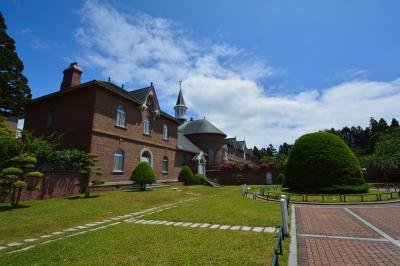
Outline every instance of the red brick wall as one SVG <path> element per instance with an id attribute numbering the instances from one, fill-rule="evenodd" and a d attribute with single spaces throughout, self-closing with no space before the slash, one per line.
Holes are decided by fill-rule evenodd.
<path id="1" fill-rule="evenodd" d="M 209 153 L 210 148 L 211 148 L 215 149 L 216 155 L 215 159 L 216 163 L 215 164 L 211 164 L 211 163 L 207 161 L 206 167 L 207 169 L 219 166 L 223 161 L 223 152 L 222 147 L 224 144 L 224 136 L 216 134 L 192 134 L 190 135 L 186 135 L 187 138 L 200 149 L 207 153 Z"/>
<path id="2" fill-rule="evenodd" d="M 261 169 L 244 169 L 242 170 L 232 169 L 213 171 L 207 171 L 207 178 L 216 178 L 220 184 L 225 185 L 237 185 L 235 178 L 239 174 L 243 175 L 244 179 L 243 183 L 253 185 L 265 185 L 267 182 L 267 172 L 271 172 L 272 176 L 272 181 L 275 185 L 279 173 L 284 173 L 284 170 L 279 168 L 273 168 L 265 169 L 259 168 Z"/>
<path id="3" fill-rule="evenodd" d="M 79 182 L 80 174 L 76 172 L 55 172 L 51 173 L 44 173 L 44 175 L 40 182 L 42 188 L 38 191 L 26 191 L 25 189 L 21 195 L 21 200 L 32 199 L 45 199 L 55 197 L 63 197 L 72 195 L 80 193 L 80 184 Z M 0 197 L 0 201 L 9 201 L 9 196 L 4 196 L 4 195 Z"/>
<path id="4" fill-rule="evenodd" d="M 173 179 L 177 179 L 181 164 L 176 160 L 177 130 L 178 123 L 164 115 L 156 116 L 142 110 L 140 105 L 126 99 L 118 95 L 102 89 L 96 91 L 95 112 L 93 122 L 93 131 L 91 141 L 91 151 L 99 156 L 99 165 L 106 179 L 112 181 L 129 180 L 131 174 L 133 170 L 140 161 L 140 157 L 142 149 L 148 149 L 152 155 L 153 168 L 158 180 Z M 124 173 L 113 173 L 114 151 L 118 148 L 122 149 L 124 153 Z M 126 113 L 126 128 L 122 128 L 115 126 L 116 122 L 116 109 L 118 105 L 124 106 Z M 143 134 L 143 120 L 145 116 L 150 116 L 150 135 Z M 168 174 L 162 173 L 162 162 L 165 155 L 169 160 Z M 168 127 L 169 137 L 167 141 L 162 139 L 164 122 Z"/>
<path id="5" fill-rule="evenodd" d="M 62 135 L 62 147 L 67 148 L 76 148 L 86 151 L 90 151 L 90 135 L 92 124 L 95 94 L 95 90 L 92 85 L 91 87 L 84 87 L 80 89 L 42 100 L 31 103 L 27 106 L 26 116 L 24 128 L 32 132 L 38 136 L 49 135 L 53 133 L 60 134 Z M 51 128 L 47 128 L 48 112 L 51 111 L 53 115 L 52 124 Z"/>

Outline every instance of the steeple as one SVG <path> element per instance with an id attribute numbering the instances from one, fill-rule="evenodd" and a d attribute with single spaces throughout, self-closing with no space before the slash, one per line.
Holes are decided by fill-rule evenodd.
<path id="1" fill-rule="evenodd" d="M 179 81 L 180 89 L 175 107 L 174 106 L 175 114 L 175 118 L 180 119 L 178 120 L 186 121 L 186 114 L 187 108 L 184 100 L 182 91 L 181 86 L 182 81 Z"/>

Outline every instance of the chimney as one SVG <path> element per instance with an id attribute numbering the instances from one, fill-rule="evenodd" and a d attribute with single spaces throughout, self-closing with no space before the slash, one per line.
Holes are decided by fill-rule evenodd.
<path id="1" fill-rule="evenodd" d="M 61 84 L 60 90 L 62 90 L 70 88 L 80 84 L 80 78 L 83 71 L 82 70 L 78 65 L 76 62 L 74 62 L 70 64 L 70 66 L 63 71 L 63 80 Z"/>

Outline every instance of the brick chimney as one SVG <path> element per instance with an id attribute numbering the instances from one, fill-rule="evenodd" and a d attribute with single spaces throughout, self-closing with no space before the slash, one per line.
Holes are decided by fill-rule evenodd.
<path id="1" fill-rule="evenodd" d="M 82 72 L 83 72 L 76 62 L 74 62 L 70 64 L 70 66 L 63 71 L 63 80 L 60 87 L 60 90 L 62 90 L 70 88 L 80 84 L 81 83 L 80 80 Z"/>

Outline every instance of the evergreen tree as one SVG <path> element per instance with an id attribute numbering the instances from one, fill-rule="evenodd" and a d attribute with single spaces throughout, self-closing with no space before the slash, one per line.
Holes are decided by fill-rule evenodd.
<path id="1" fill-rule="evenodd" d="M 283 154 L 287 156 L 289 155 L 289 152 L 292 145 L 290 145 L 285 142 L 283 144 L 279 146 L 279 154 L 281 155 Z"/>
<path id="2" fill-rule="evenodd" d="M 273 145 L 271 143 L 266 150 L 266 155 L 269 156 L 274 156 L 278 153 L 277 152 Z"/>
<path id="3" fill-rule="evenodd" d="M 24 113 L 24 108 L 28 100 L 31 100 L 31 92 L 28 86 L 26 77 L 22 74 L 24 67 L 16 52 L 15 42 L 6 32 L 7 27 L 3 16 L 0 11 L 0 112 L 6 115 L 15 115 L 21 117 Z"/>
<path id="4" fill-rule="evenodd" d="M 397 120 L 394 118 L 393 118 L 390 125 L 390 128 L 399 128 L 400 126 L 398 120 Z"/>

